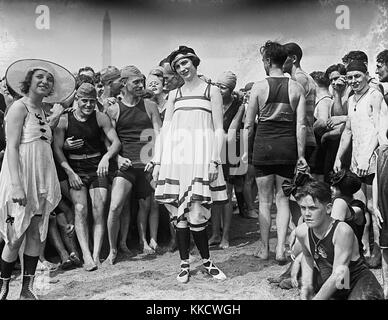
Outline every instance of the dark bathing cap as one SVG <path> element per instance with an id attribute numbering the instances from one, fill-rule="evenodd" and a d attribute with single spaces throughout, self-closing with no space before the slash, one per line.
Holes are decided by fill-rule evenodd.
<path id="1" fill-rule="evenodd" d="M 175 71 L 175 63 L 184 58 L 195 58 L 199 60 L 197 61 L 200 61 L 199 57 L 198 57 L 193 49 L 186 46 L 179 46 L 179 48 L 178 49 L 173 51 L 167 58 L 173 71 Z"/>
<path id="2" fill-rule="evenodd" d="M 97 93 L 95 88 L 92 84 L 85 82 L 81 84 L 76 93 L 76 95 L 79 99 L 80 98 L 97 99 Z"/>
<path id="3" fill-rule="evenodd" d="M 362 72 L 363 73 L 367 73 L 367 68 L 365 64 L 361 61 L 357 60 L 352 60 L 348 65 L 346 69 L 347 72 L 356 71 Z"/>

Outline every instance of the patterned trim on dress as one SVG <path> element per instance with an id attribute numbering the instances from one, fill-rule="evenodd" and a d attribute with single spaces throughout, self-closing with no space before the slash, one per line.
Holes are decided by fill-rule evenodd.
<path id="1" fill-rule="evenodd" d="M 210 192 L 215 192 L 222 191 L 226 190 L 226 185 L 223 185 L 214 187 L 210 186 L 210 181 L 202 178 L 197 177 L 192 180 L 190 185 L 179 200 L 179 193 L 169 194 L 155 195 L 155 200 L 162 200 L 173 199 L 169 204 L 173 205 L 173 206 L 178 208 L 186 202 L 186 207 L 184 210 L 184 214 L 189 212 L 189 208 L 193 201 L 204 202 L 201 205 L 210 209 L 210 205 L 206 202 L 210 202 L 212 199 L 211 197 L 204 196 L 197 194 L 193 194 L 188 200 L 187 198 L 189 193 L 193 188 L 194 183 L 200 183 L 203 185 L 209 185 Z M 166 180 L 158 180 L 156 185 L 163 185 L 167 183 L 169 184 L 168 180 L 171 180 L 171 184 L 179 186 L 179 180 L 164 179 Z M 218 204 L 224 204 L 228 203 L 228 199 L 224 200 L 213 200 L 213 203 Z M 183 216 L 181 215 L 178 219 L 178 222 L 183 220 L 179 218 Z"/>

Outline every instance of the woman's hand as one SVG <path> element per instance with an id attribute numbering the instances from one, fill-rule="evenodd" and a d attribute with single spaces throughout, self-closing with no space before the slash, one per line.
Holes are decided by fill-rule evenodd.
<path id="1" fill-rule="evenodd" d="M 215 162 L 211 162 L 209 165 L 209 182 L 211 183 L 217 179 L 218 175 L 218 166 Z"/>
<path id="2" fill-rule="evenodd" d="M 153 167 L 152 178 L 153 176 L 153 181 L 155 181 L 155 184 L 158 180 L 160 168 L 160 166 L 161 165 L 157 164 Z"/>
<path id="3" fill-rule="evenodd" d="M 12 189 L 11 197 L 13 202 L 16 203 L 17 203 L 22 206 L 26 206 L 26 202 L 27 202 L 26 196 L 24 190 L 21 186 L 13 186 Z"/>

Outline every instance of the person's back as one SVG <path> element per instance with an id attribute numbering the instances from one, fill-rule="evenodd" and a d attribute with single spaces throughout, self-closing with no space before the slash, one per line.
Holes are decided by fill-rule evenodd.
<path id="1" fill-rule="evenodd" d="M 259 122 L 257 126 L 255 141 L 253 152 L 253 165 L 290 165 L 294 166 L 297 160 L 296 117 L 296 111 L 300 96 L 300 87 L 297 82 L 284 76 L 285 77 L 269 77 L 261 82 L 261 86 L 266 87 L 267 96 L 265 104 L 259 107 L 258 114 Z"/>

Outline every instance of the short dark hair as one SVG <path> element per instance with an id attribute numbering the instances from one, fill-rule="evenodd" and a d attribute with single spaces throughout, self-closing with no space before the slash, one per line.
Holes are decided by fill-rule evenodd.
<path id="1" fill-rule="evenodd" d="M 85 66 L 85 67 L 80 68 L 78 72 L 78 76 L 81 72 L 86 71 L 92 71 L 95 76 L 95 72 L 93 68 L 89 66 Z"/>
<path id="2" fill-rule="evenodd" d="M 377 56 L 376 61 L 379 62 L 383 63 L 388 66 L 388 50 L 384 50 L 380 52 Z"/>
<path id="3" fill-rule="evenodd" d="M 343 63 L 349 63 L 354 60 L 358 60 L 364 62 L 366 65 L 368 62 L 368 58 L 365 52 L 361 51 L 350 51 L 349 53 L 345 54 L 343 58 L 342 59 Z"/>
<path id="4" fill-rule="evenodd" d="M 288 56 L 295 55 L 297 58 L 299 63 L 301 61 L 303 54 L 301 47 L 297 44 L 293 42 L 290 43 L 286 43 L 284 46 L 284 47 L 286 51 Z"/>
<path id="5" fill-rule="evenodd" d="M 33 75 L 37 70 L 42 70 L 40 69 L 34 69 L 28 71 L 25 78 L 20 84 L 20 91 L 25 94 L 27 94 L 28 93 L 30 88 Z M 49 95 L 52 95 L 54 91 L 54 85 L 53 87 Z M 10 94 L 12 95 L 11 91 Z M 53 80 L 55 81 L 55 79 Z M 55 82 L 54 83 L 55 86 Z M 15 97 L 14 95 L 13 97 Z M 7 86 L 8 88 L 8 85 Z"/>
<path id="6" fill-rule="evenodd" d="M 83 74 L 79 75 L 77 75 L 76 80 L 76 85 L 75 89 L 77 90 L 83 83 L 89 83 L 94 85 L 94 79 L 91 77 L 87 75 Z"/>
<path id="7" fill-rule="evenodd" d="M 311 196 L 315 202 L 316 199 L 317 200 L 323 204 L 326 204 L 331 202 L 331 192 L 330 187 L 327 183 L 320 181 L 312 181 L 297 189 L 297 190 L 294 196 L 297 201 L 299 201 L 303 198 L 307 196 Z"/>
<path id="8" fill-rule="evenodd" d="M 329 77 L 332 72 L 336 71 L 340 73 L 340 75 L 346 75 L 346 69 L 344 65 L 340 63 L 336 64 L 334 64 L 328 67 L 325 72 L 326 76 L 330 79 Z"/>
<path id="9" fill-rule="evenodd" d="M 315 71 L 309 74 L 312 77 L 319 87 L 323 87 L 328 88 L 330 84 L 330 80 L 326 74 L 325 72 L 319 71 Z"/>
<path id="10" fill-rule="evenodd" d="M 264 45 L 260 47 L 260 52 L 263 56 L 265 58 L 269 58 L 272 65 L 273 64 L 279 66 L 277 67 L 282 67 L 287 58 L 287 53 L 285 49 L 282 45 L 277 42 L 275 42 L 268 40 Z"/>

